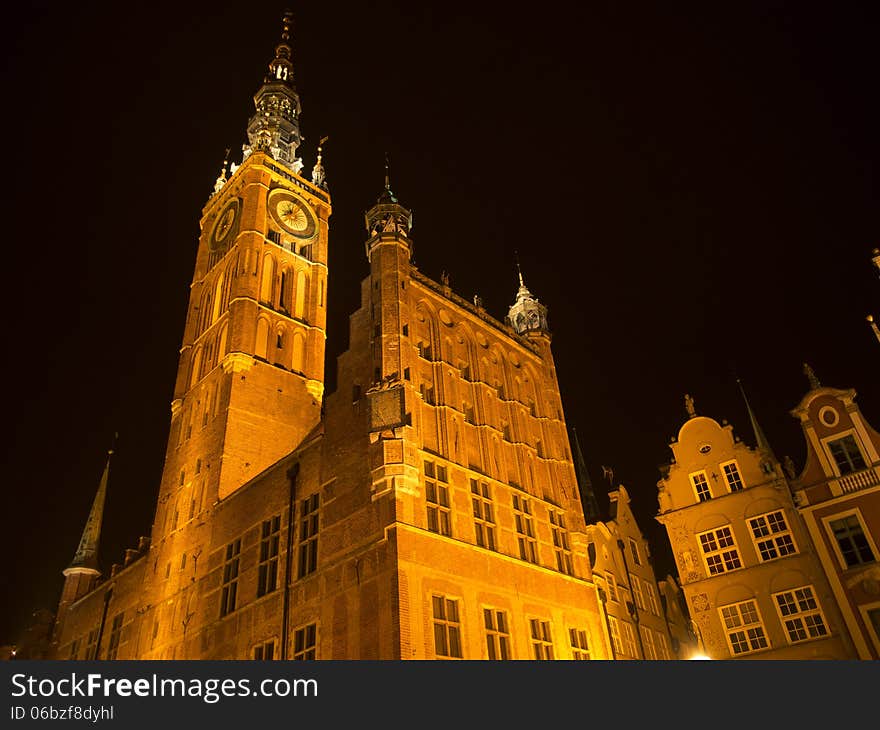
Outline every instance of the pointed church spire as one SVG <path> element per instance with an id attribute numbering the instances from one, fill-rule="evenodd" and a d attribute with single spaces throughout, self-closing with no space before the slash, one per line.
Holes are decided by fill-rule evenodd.
<path id="1" fill-rule="evenodd" d="M 303 166 L 302 160 L 295 155 L 302 140 L 299 127 L 299 118 L 301 111 L 300 100 L 295 87 L 290 40 L 293 14 L 288 10 L 283 14 L 281 41 L 276 47 L 274 57 L 269 66 L 261 87 L 254 96 L 255 112 L 248 123 L 247 132 L 249 142 L 243 149 L 245 158 L 252 152 L 266 152 L 298 174 Z"/>
<path id="2" fill-rule="evenodd" d="M 803 371 L 807 378 L 810 384 L 810 388 L 813 390 L 820 388 L 821 386 L 820 382 L 813 369 L 808 363 L 803 363 Z"/>
<path id="3" fill-rule="evenodd" d="M 746 406 L 755 437 L 758 448 L 765 451 L 770 455 L 774 462 L 779 462 L 752 409 L 741 381 L 738 377 L 737 383 Z"/>
<path id="4" fill-rule="evenodd" d="M 573 426 L 572 431 L 575 455 L 575 464 L 576 476 L 580 491 L 583 503 L 585 521 L 589 524 L 597 522 L 601 520 L 601 511 L 596 496 L 594 488 L 587 469 L 585 461 L 579 442 L 575 428 Z"/>
<path id="5" fill-rule="evenodd" d="M 64 573 L 80 571 L 99 572 L 98 561 L 98 550 L 108 481 L 109 477 L 110 459 L 115 450 L 110 449 L 102 476 L 74 558 Z"/>

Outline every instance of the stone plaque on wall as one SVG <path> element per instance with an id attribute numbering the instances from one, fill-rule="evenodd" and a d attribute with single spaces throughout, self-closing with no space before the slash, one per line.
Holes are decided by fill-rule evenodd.
<path id="1" fill-rule="evenodd" d="M 404 389 L 401 385 L 393 388 L 372 391 L 367 394 L 370 407 L 370 430 L 374 431 L 394 428 L 403 425 L 405 420 L 404 409 Z"/>

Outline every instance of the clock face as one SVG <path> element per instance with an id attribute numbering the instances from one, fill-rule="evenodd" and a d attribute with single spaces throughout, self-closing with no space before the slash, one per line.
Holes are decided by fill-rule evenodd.
<path id="1" fill-rule="evenodd" d="M 211 242 L 211 247 L 215 250 L 227 245 L 232 236 L 237 223 L 239 207 L 238 201 L 234 200 L 229 203 L 219 216 L 216 222 L 212 233 Z"/>
<path id="2" fill-rule="evenodd" d="M 269 204 L 269 210 L 276 223 L 287 233 L 300 239 L 309 239 L 315 236 L 317 228 L 315 216 L 307 204 L 286 191 L 280 191 L 270 195 Z"/>

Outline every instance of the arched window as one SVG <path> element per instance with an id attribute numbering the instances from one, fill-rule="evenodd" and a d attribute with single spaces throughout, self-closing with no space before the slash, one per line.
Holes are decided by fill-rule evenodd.
<path id="1" fill-rule="evenodd" d="M 305 347 L 304 338 L 298 333 L 294 335 L 293 342 L 292 370 L 303 373 L 305 366 L 304 358 L 305 360 Z"/>
<path id="2" fill-rule="evenodd" d="M 281 279 L 279 303 L 279 308 L 285 311 L 290 311 L 290 296 L 291 274 L 289 270 L 284 270 L 281 274 Z"/>
<path id="3" fill-rule="evenodd" d="M 259 318 L 256 329 L 255 356 L 260 358 L 267 359 L 268 346 L 269 328 L 268 321 L 264 318 Z"/>
<path id="4" fill-rule="evenodd" d="M 305 272 L 300 271 L 297 276 L 295 298 L 294 317 L 301 320 L 304 318 L 305 300 L 306 293 L 307 279 Z"/>
<path id="5" fill-rule="evenodd" d="M 193 357 L 190 374 L 190 388 L 198 381 L 200 373 L 203 353 L 201 347 L 196 349 Z"/>
<path id="6" fill-rule="evenodd" d="M 264 256 L 262 280 L 261 282 L 260 297 L 261 301 L 269 303 L 273 303 L 274 275 L 274 259 L 269 255 Z"/>
<path id="7" fill-rule="evenodd" d="M 221 362 L 227 351 L 227 346 L 228 326 L 224 323 L 219 336 L 217 354 L 217 359 Z"/>
<path id="8" fill-rule="evenodd" d="M 218 318 L 220 316 L 221 306 L 223 299 L 223 291 L 224 277 L 222 273 L 221 273 L 217 281 L 215 288 L 212 314 L 211 319 L 211 324 L 213 324 Z"/>

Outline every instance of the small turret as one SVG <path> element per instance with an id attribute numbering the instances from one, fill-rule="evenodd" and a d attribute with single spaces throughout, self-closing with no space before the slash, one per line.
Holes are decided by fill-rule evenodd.
<path id="1" fill-rule="evenodd" d="M 411 254 L 412 243 L 409 237 L 413 221 L 413 217 L 411 211 L 402 206 L 391 189 L 388 157 L 386 154 L 384 189 L 377 200 L 376 204 L 365 213 L 365 223 L 369 238 L 366 244 L 366 252 L 369 260 L 374 246 L 388 239 L 404 244 Z"/>
<path id="2" fill-rule="evenodd" d="M 509 323 L 518 334 L 534 331 L 547 333 L 549 330 L 547 316 L 547 307 L 539 302 L 531 293 L 524 283 L 521 271 L 517 262 L 519 287 L 514 304 L 510 307 L 507 319 Z"/>

